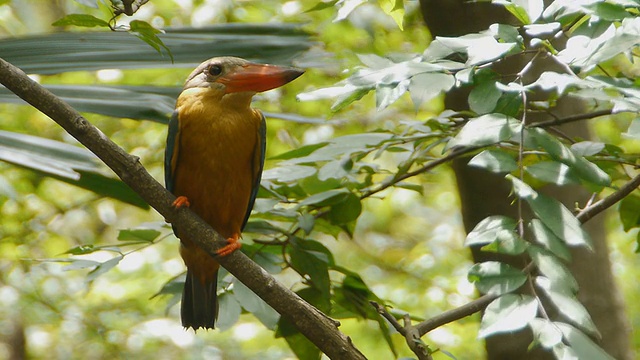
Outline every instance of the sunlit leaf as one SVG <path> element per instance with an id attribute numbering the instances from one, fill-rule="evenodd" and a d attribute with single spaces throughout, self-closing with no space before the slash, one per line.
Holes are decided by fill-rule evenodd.
<path id="1" fill-rule="evenodd" d="M 92 15 L 86 14 L 70 14 L 52 23 L 52 26 L 67 26 L 94 27 L 98 26 L 103 27 L 110 27 L 107 21 L 98 18 Z"/>
<path id="2" fill-rule="evenodd" d="M 526 295 L 504 294 L 489 304 L 485 310 L 480 326 L 478 337 L 485 338 L 493 334 L 516 331 L 525 327 L 536 317 L 539 304 L 537 300 L 533 297 Z"/>
<path id="3" fill-rule="evenodd" d="M 448 143 L 447 147 L 450 148 L 456 146 L 483 146 L 492 144 L 511 139 L 518 130 L 520 126 L 518 122 L 514 119 L 500 114 L 487 114 L 474 119 L 470 119 L 453 139 Z"/>
<path id="4" fill-rule="evenodd" d="M 356 7 L 366 2 L 366 0 L 338 0 L 335 6 L 339 8 L 336 16 L 333 21 L 335 22 L 341 21 L 345 19 L 354 11 Z"/>
<path id="5" fill-rule="evenodd" d="M 496 240 L 489 244 L 484 246 L 481 248 L 483 251 L 494 252 L 511 255 L 517 255 L 522 253 L 528 248 L 528 243 L 525 241 L 513 231 L 506 230 L 498 231 Z"/>
<path id="6" fill-rule="evenodd" d="M 575 325 L 595 336 L 599 337 L 600 336 L 596 327 L 586 309 L 578 300 L 574 294 L 559 290 L 547 279 L 543 277 L 536 277 L 535 282 L 536 286 L 544 291 L 547 296 L 559 312 L 560 316 L 566 319 Z"/>
<path id="7" fill-rule="evenodd" d="M 535 246 L 530 246 L 527 250 L 533 262 L 541 273 L 551 282 L 554 288 L 570 294 L 575 294 L 578 289 L 578 284 L 574 277 L 568 268 L 561 262 L 559 258 L 548 252 Z"/>
<path id="8" fill-rule="evenodd" d="M 424 103 L 451 89 L 455 84 L 455 77 L 449 74 L 434 72 L 430 72 L 428 73 L 421 73 L 413 76 L 410 81 L 409 90 L 412 101 L 416 110 Z"/>
<path id="9" fill-rule="evenodd" d="M 545 247 L 549 251 L 560 258 L 566 261 L 571 261 L 571 253 L 562 240 L 558 238 L 555 234 L 538 219 L 532 219 L 529 225 L 537 242 Z"/>
<path id="10" fill-rule="evenodd" d="M 564 164 L 552 161 L 542 161 L 526 166 L 525 165 L 525 170 L 532 176 L 537 179 L 549 183 L 559 185 L 578 184 L 580 183 L 579 179 L 571 169 L 571 168 Z"/>
<path id="11" fill-rule="evenodd" d="M 515 220 L 506 216 L 494 215 L 495 216 L 490 216 L 480 221 L 468 235 L 465 241 L 465 246 L 484 245 L 488 244 L 494 241 L 498 238 L 498 234 L 502 231 L 513 231 L 516 227 L 517 224 Z"/>
<path id="12" fill-rule="evenodd" d="M 404 5 L 404 0 L 380 0 L 380 6 L 384 12 L 391 16 L 394 20 L 400 29 L 403 30 L 403 24 L 405 12 Z"/>
<path id="13" fill-rule="evenodd" d="M 529 325 L 530 325 L 535 341 L 540 344 L 544 348 L 549 349 L 561 343 L 563 335 L 561 331 L 549 320 L 540 318 L 536 318 L 531 321 Z"/>
<path id="14" fill-rule="evenodd" d="M 554 325 L 558 327 L 576 355 L 576 358 L 580 359 L 595 360 L 616 360 L 609 355 L 601 348 L 596 344 L 587 336 L 571 325 L 559 322 L 554 322 Z"/>
<path id="15" fill-rule="evenodd" d="M 490 150 L 485 150 L 472 158 L 468 164 L 470 166 L 483 168 L 492 172 L 501 173 L 506 173 L 514 171 L 518 168 L 517 164 L 512 155 L 504 151 L 496 149 L 492 149 Z"/>
<path id="16" fill-rule="evenodd" d="M 514 186 L 514 191 L 516 195 L 526 201 L 536 215 L 557 237 L 561 239 L 567 244 L 571 246 L 585 246 L 591 249 L 591 242 L 588 233 L 582 229 L 580 221 L 561 203 L 557 200 L 535 191 L 528 185 L 513 176 L 507 175 L 507 179 L 511 180 Z"/>
<path id="17" fill-rule="evenodd" d="M 119 263 L 124 257 L 123 255 L 119 255 L 100 264 L 93 270 L 87 274 L 86 279 L 88 281 L 92 281 L 101 275 L 107 272 L 119 264 Z"/>
<path id="18" fill-rule="evenodd" d="M 522 286 L 526 282 L 527 276 L 521 270 L 514 268 L 507 264 L 495 261 L 489 261 L 476 264 L 468 271 L 468 280 L 474 283 L 478 290 L 484 294 L 493 294 L 498 295 L 511 292 Z"/>

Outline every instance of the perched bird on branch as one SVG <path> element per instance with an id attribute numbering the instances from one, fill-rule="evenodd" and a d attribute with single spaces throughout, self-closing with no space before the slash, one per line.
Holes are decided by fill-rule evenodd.
<path id="1" fill-rule="evenodd" d="M 253 63 L 236 57 L 216 57 L 203 62 L 190 74 L 177 101 L 176 108 L 170 121 L 165 156 L 165 181 L 167 189 L 177 197 L 173 205 L 178 208 L 188 206 L 216 231 L 227 239 L 227 245 L 217 251 L 218 256 L 226 256 L 241 247 L 239 239 L 252 209 L 259 186 L 264 163 L 266 123 L 263 114 L 250 106 L 252 98 L 256 93 L 279 87 L 299 77 L 303 73 L 300 69 Z M 219 263 L 186 235 L 177 230 L 175 235 L 181 239 L 180 253 L 187 267 L 187 275 L 182 297 L 181 312 L 182 326 L 196 330 L 200 328 L 213 329 L 218 311 L 216 288 Z"/>

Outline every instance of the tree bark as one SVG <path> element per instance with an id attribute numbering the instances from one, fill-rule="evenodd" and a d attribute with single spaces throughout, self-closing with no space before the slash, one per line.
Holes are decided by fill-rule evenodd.
<path id="1" fill-rule="evenodd" d="M 630 324 L 626 316 L 621 294 L 615 284 L 608 253 L 602 215 L 588 222 L 586 228 L 594 243 L 594 251 L 578 248 L 572 249 L 573 260 L 569 266 L 580 287 L 578 297 L 588 310 L 603 338 L 594 340 L 615 359 L 626 360 L 635 359 L 630 342 Z M 516 218 L 516 208 L 510 205 L 509 194 L 512 186 L 503 177 L 480 169 L 471 168 L 466 165 L 467 160 L 456 160 L 453 165 L 462 206 L 462 214 L 465 227 L 468 233 L 481 220 L 489 215 L 503 214 Z M 420 0 L 424 19 L 433 36 L 458 36 L 487 29 L 493 23 L 515 23 L 509 13 L 501 7 L 486 2 L 476 3 L 459 0 Z M 527 351 L 532 336 L 527 330 L 516 333 L 493 336 L 486 340 L 487 358 L 492 360 L 505 359 L 541 359 L 552 358 L 551 354 L 540 351 Z M 576 202 L 584 206 L 590 195 L 583 187 L 560 188 L 548 186 L 542 191 L 562 202 L 571 210 Z M 461 110 L 468 109 L 467 101 L 468 91 L 459 89 L 447 94 L 445 103 L 446 109 Z M 561 117 L 582 112 L 582 105 L 576 101 L 564 99 L 552 110 Z M 513 57 L 503 62 L 497 72 L 510 74 L 517 73 L 528 59 L 518 59 Z M 562 126 L 562 131 L 573 137 L 589 138 L 588 130 L 584 122 Z M 472 249 L 473 260 L 478 262 L 496 259 L 495 255 Z M 542 58 L 537 66 L 540 71 L 554 65 Z M 523 263 L 517 259 L 502 259 L 512 263 Z M 545 119 L 528 118 L 539 122 Z"/>

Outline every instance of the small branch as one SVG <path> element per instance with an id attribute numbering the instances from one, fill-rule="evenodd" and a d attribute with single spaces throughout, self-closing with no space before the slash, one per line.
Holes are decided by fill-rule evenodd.
<path id="1" fill-rule="evenodd" d="M 620 189 L 606 197 L 592 204 L 579 212 L 577 216 L 576 216 L 581 223 L 585 223 L 592 218 L 620 201 L 640 186 L 640 174 L 639 174 L 623 185 Z"/>
<path id="2" fill-rule="evenodd" d="M 429 332 L 439 327 L 471 315 L 484 309 L 494 300 L 500 296 L 497 295 L 487 294 L 455 309 L 449 310 L 422 322 L 415 326 L 419 332 L 420 336 L 423 336 Z"/>
<path id="3" fill-rule="evenodd" d="M 470 146 L 468 147 L 459 147 L 452 151 L 449 155 L 432 161 L 417 169 L 398 176 L 387 182 L 382 184 L 377 188 L 364 193 L 360 198 L 363 199 L 367 198 L 388 188 L 404 180 L 431 170 L 438 166 L 455 159 L 461 156 L 479 149 L 483 147 L 479 146 Z"/>
<path id="4" fill-rule="evenodd" d="M 579 121 L 592 119 L 598 117 L 603 116 L 610 115 L 614 114 L 613 110 L 609 109 L 607 110 L 602 110 L 596 111 L 589 113 L 579 114 L 562 118 L 539 122 L 530 125 L 530 126 L 544 128 L 553 126 L 566 124 Z"/>
<path id="5" fill-rule="evenodd" d="M 405 340 L 409 348 L 415 353 L 419 360 L 433 360 L 433 359 L 429 350 L 421 340 L 421 336 L 417 328 L 411 324 L 410 316 L 406 314 L 403 319 L 404 325 L 401 325 L 395 318 L 395 317 L 388 312 L 385 307 L 374 301 L 370 301 L 370 303 L 382 317 L 384 317 L 399 333 L 405 337 Z"/>
<path id="6" fill-rule="evenodd" d="M 170 222 L 212 256 L 227 242 L 194 213 L 186 208 L 177 211 L 171 205 L 175 197 L 151 176 L 135 157 L 128 154 L 114 143 L 69 105 L 31 79 L 19 69 L 0 58 L 0 81 L 5 87 L 48 116 L 95 154 L 108 166 L 128 185 Z M 294 325 L 298 330 L 328 356 L 333 359 L 366 359 L 362 353 L 352 344 L 350 339 L 337 329 L 336 324 L 314 307 L 310 305 L 289 289 L 281 285 L 263 269 L 241 252 L 237 251 L 228 256 L 217 258 L 221 265 Z"/>

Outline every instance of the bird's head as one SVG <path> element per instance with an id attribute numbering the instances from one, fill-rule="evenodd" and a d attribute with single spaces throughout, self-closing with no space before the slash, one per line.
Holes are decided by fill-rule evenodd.
<path id="1" fill-rule="evenodd" d="M 273 89 L 283 85 L 293 80 L 302 75 L 303 71 L 296 68 L 253 63 L 243 59 L 234 57 L 217 57 L 208 60 L 200 64 L 190 75 L 185 83 L 184 90 L 195 88 L 203 88 L 216 90 L 225 95 L 235 93 L 250 93 L 252 94 Z"/>

